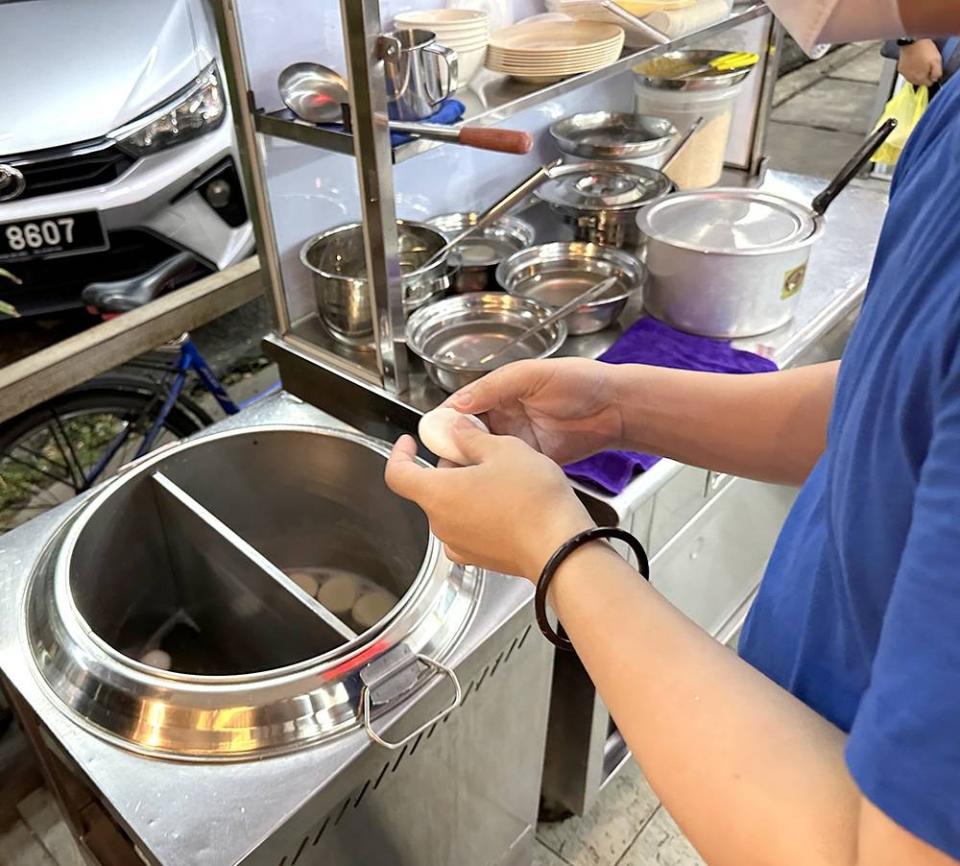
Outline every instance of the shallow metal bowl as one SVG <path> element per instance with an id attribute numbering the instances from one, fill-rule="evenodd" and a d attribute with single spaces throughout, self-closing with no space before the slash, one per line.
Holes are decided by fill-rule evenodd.
<path id="1" fill-rule="evenodd" d="M 547 357 L 557 352 L 567 337 L 568 331 L 565 322 L 555 323 L 531 335 L 495 360 L 483 366 L 479 361 L 551 314 L 550 309 L 534 300 L 487 292 L 451 296 L 418 310 L 408 319 L 406 331 L 408 348 L 420 357 L 430 380 L 446 391 L 453 392 L 497 368 L 513 361 Z"/>
<path id="2" fill-rule="evenodd" d="M 552 124 L 548 130 L 562 153 L 590 160 L 627 160 L 645 157 L 654 157 L 667 149 L 678 132 L 671 121 L 664 118 L 631 113 L 598 111 L 572 115 Z"/>
<path id="3" fill-rule="evenodd" d="M 528 223 L 515 217 L 505 216 L 471 235 L 451 252 L 449 261 L 459 268 L 454 278 L 454 289 L 461 293 L 498 290 L 494 274 L 499 263 L 514 253 L 532 245 L 535 239 L 535 229 Z M 429 219 L 426 224 L 440 231 L 450 240 L 465 229 L 476 224 L 480 215 L 475 212 L 447 214 Z"/>
<path id="4" fill-rule="evenodd" d="M 663 90 L 705 91 L 722 90 L 737 86 L 753 71 L 753 65 L 741 69 L 724 71 L 714 70 L 686 78 L 678 77 L 694 69 L 708 64 L 712 61 L 729 53 L 723 50 L 688 49 L 669 52 L 647 60 L 633 67 L 637 82 L 644 87 Z"/>
<path id="5" fill-rule="evenodd" d="M 576 242 L 558 242 L 533 247 L 518 253 L 503 262 L 498 270 L 498 280 L 512 296 L 537 301 L 551 308 L 558 308 L 607 277 L 616 277 L 617 283 L 601 297 L 580 307 L 565 319 L 570 335 L 582 335 L 596 332 L 610 326 L 620 315 L 631 295 L 642 290 L 647 280 L 646 269 L 637 258 L 627 252 L 599 244 Z"/>

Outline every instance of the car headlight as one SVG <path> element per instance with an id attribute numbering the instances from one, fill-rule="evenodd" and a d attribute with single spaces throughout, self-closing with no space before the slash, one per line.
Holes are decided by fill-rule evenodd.
<path id="1" fill-rule="evenodd" d="M 121 148 L 136 156 L 147 155 L 193 139 L 218 127 L 225 117 L 225 103 L 218 71 L 215 63 L 207 67 L 201 75 L 185 90 L 155 112 L 114 132 L 112 136 Z"/>

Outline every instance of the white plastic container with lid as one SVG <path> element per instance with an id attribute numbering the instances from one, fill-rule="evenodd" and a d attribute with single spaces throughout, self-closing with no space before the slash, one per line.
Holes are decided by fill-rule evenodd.
<path id="1" fill-rule="evenodd" d="M 695 189 L 714 185 L 720 180 L 732 122 L 734 104 L 752 67 L 730 71 L 709 71 L 699 73 L 692 77 L 683 77 L 684 73 L 703 66 L 727 52 L 719 51 L 691 50 L 671 52 L 635 67 L 635 110 L 637 114 L 655 115 L 670 120 L 681 133 L 690 127 L 699 116 L 704 118 L 703 124 L 672 163 L 666 173 L 680 189 Z"/>

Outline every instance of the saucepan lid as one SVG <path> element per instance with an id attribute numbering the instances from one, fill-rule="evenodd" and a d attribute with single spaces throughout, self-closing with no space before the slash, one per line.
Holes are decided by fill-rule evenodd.
<path id="1" fill-rule="evenodd" d="M 617 211 L 634 209 L 665 195 L 672 189 L 672 181 L 661 172 L 644 166 L 609 163 L 583 163 L 562 166 L 551 172 L 552 179 L 537 189 L 536 194 L 541 200 L 562 209 L 576 212 Z"/>
<path id="2" fill-rule="evenodd" d="M 812 240 L 817 226 L 813 213 L 804 205 L 764 192 L 733 188 L 717 188 L 675 193 L 643 209 L 637 217 L 638 228 L 647 237 L 679 247 L 709 253 L 764 253 Z"/>

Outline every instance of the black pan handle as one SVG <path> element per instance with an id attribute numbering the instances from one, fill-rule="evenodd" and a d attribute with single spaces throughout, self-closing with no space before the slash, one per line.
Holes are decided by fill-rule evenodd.
<path id="1" fill-rule="evenodd" d="M 838 195 L 842 192 L 899 124 L 896 119 L 890 118 L 875 130 L 864 142 L 823 191 L 816 196 L 812 203 L 812 209 L 817 215 L 822 216 Z"/>

